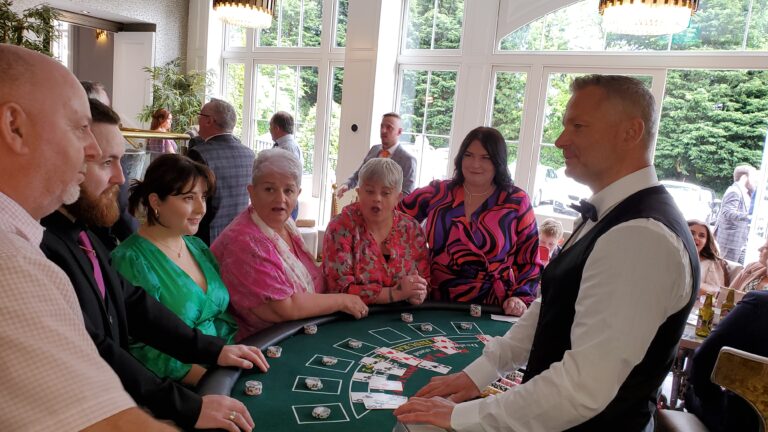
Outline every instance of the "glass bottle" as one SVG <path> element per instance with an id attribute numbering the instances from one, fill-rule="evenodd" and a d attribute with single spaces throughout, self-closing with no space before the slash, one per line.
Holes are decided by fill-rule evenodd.
<path id="1" fill-rule="evenodd" d="M 728 293 L 724 302 L 721 306 L 720 315 L 721 322 L 735 306 L 734 302 L 735 294 L 733 289 L 728 289 Z"/>
<path id="2" fill-rule="evenodd" d="M 695 333 L 697 336 L 704 337 L 708 336 L 711 332 L 714 315 L 713 302 L 713 295 L 707 292 L 703 306 L 699 310 L 697 323 Z"/>

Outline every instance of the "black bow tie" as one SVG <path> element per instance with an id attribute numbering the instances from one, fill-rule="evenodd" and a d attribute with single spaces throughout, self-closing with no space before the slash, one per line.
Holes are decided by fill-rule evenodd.
<path id="1" fill-rule="evenodd" d="M 598 217 L 597 216 L 597 211 L 595 206 L 582 198 L 578 204 L 570 204 L 569 206 L 575 210 L 580 213 L 583 221 L 590 220 L 596 222 Z"/>

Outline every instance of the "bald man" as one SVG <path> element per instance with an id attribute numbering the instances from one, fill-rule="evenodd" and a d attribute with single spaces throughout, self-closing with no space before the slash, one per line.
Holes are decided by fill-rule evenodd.
<path id="1" fill-rule="evenodd" d="M 79 197 L 79 185 L 84 179 L 85 163 L 101 156 L 90 127 L 91 117 L 86 94 L 74 76 L 63 66 L 49 57 L 15 46 L 0 44 L 0 168 L 0 291 L 4 295 L 0 307 L 0 362 L 2 366 L 3 390 L 0 394 L 0 422 L 6 430 L 87 430 L 91 431 L 170 430 L 137 408 L 113 371 L 100 357 L 85 328 L 75 293 L 67 276 L 38 249 L 44 232 L 39 220 L 62 205 L 74 203 Z"/>

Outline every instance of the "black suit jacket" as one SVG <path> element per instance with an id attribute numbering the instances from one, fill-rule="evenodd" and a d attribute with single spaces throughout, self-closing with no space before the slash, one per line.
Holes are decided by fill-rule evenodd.
<path id="1" fill-rule="evenodd" d="M 178 317 L 143 289 L 130 284 L 111 267 L 108 251 L 93 233 L 87 231 L 97 255 L 106 287 L 106 297 L 102 299 L 93 275 L 91 261 L 77 243 L 78 234 L 86 228 L 72 221 L 58 210 L 42 220 L 41 224 L 46 228 L 41 247 L 46 256 L 64 270 L 74 286 L 83 314 L 85 325 L 101 356 L 114 370 L 128 393 L 140 404 L 149 408 L 156 417 L 170 419 L 185 429 L 192 429 L 200 414 L 202 400 L 200 396 L 176 382 L 158 377 L 130 354 L 128 347 L 130 338 L 141 341 L 186 363 L 215 364 L 225 341 L 205 335 L 198 330 L 190 328 Z"/>
<path id="2" fill-rule="evenodd" d="M 249 203 L 249 197 L 246 189 L 251 180 L 251 173 L 255 156 L 253 151 L 244 145 L 235 137 L 231 134 L 221 134 L 213 137 L 189 150 L 188 157 L 209 167 L 213 172 L 216 178 L 216 192 L 208 198 L 206 213 L 201 222 L 196 236 L 202 239 L 206 244 L 211 245 L 216 238 L 239 213 L 246 209 Z"/>

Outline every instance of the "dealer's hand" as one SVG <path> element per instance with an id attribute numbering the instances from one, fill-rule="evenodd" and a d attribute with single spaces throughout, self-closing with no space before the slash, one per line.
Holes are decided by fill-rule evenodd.
<path id="1" fill-rule="evenodd" d="M 219 395 L 207 395 L 202 397 L 202 404 L 201 411 L 195 426 L 196 429 L 224 429 L 231 432 L 238 432 L 242 431 L 251 432 L 255 425 L 253 419 L 243 403 L 227 396 Z"/>
<path id="2" fill-rule="evenodd" d="M 229 366 L 238 367 L 244 369 L 251 369 L 255 364 L 264 373 L 270 368 L 263 354 L 257 347 L 245 345 L 225 345 L 222 349 L 217 361 L 218 366 Z"/>
<path id="3" fill-rule="evenodd" d="M 411 397 L 409 401 L 395 410 L 394 414 L 401 423 L 427 423 L 445 429 L 450 429 L 451 415 L 456 404 L 449 400 L 440 397 L 428 398 Z"/>
<path id="4" fill-rule="evenodd" d="M 503 304 L 503 310 L 506 315 L 517 316 L 522 316 L 528 308 L 521 299 L 517 297 L 509 297 Z"/>
<path id="5" fill-rule="evenodd" d="M 416 393 L 415 397 L 427 398 L 437 396 L 442 397 L 446 397 L 452 401 L 458 403 L 479 397 L 481 392 L 465 372 L 459 372 L 446 376 L 438 376 L 431 379 L 428 384 Z"/>

